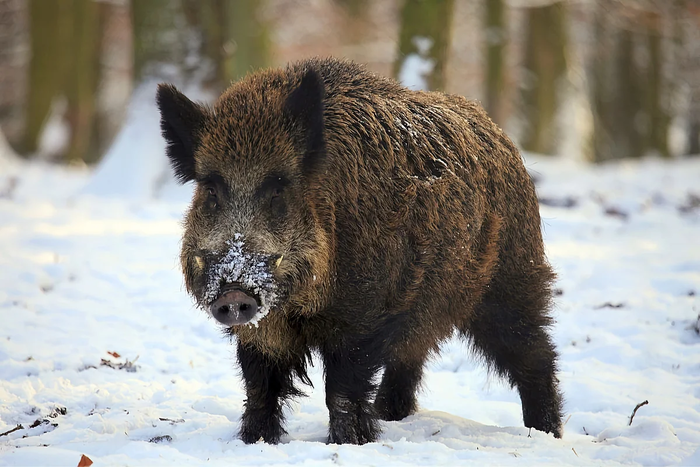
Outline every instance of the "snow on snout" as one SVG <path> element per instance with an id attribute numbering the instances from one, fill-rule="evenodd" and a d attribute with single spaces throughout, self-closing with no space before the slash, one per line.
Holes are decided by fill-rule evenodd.
<path id="1" fill-rule="evenodd" d="M 257 313 L 248 324 L 257 325 L 260 319 L 266 316 L 277 301 L 277 285 L 269 268 L 269 256 L 245 251 L 244 247 L 245 243 L 242 234 L 236 233 L 233 240 L 227 242 L 229 249 L 219 262 L 211 266 L 207 274 L 207 284 L 202 302 L 208 305 L 217 299 L 221 294 L 222 289 L 226 284 L 239 283 L 249 292 L 254 294 L 260 301 L 260 306 Z"/>

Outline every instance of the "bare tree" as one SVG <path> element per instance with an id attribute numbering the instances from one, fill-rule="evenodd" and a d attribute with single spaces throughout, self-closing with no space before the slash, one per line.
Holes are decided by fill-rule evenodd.
<path id="1" fill-rule="evenodd" d="M 72 29 L 61 55 L 67 68 L 64 85 L 68 105 L 66 116 L 71 131 L 69 144 L 64 157 L 67 162 L 79 162 L 94 163 L 101 157 L 97 150 L 96 128 L 95 124 L 97 90 L 99 81 L 99 64 L 101 24 L 100 4 L 92 0 L 73 0 L 70 16 Z"/>
<path id="2" fill-rule="evenodd" d="M 54 101 L 61 87 L 64 74 L 65 63 L 60 60 L 62 49 L 62 42 L 66 33 L 67 10 L 63 2 L 50 2 L 45 4 L 39 0 L 30 0 L 29 5 L 29 15 L 30 47 L 32 52 L 29 69 L 27 97 L 22 139 L 15 149 L 22 156 L 33 155 L 37 150 L 41 133 Z"/>
<path id="3" fill-rule="evenodd" d="M 523 133 L 520 139 L 523 148 L 530 151 L 546 154 L 552 154 L 556 151 L 557 135 L 555 120 L 562 99 L 560 91 L 565 83 L 567 66 L 566 62 L 568 42 L 567 7 L 565 2 L 555 2 L 541 6 L 531 7 L 526 10 L 524 73 L 522 81 L 522 103 Z"/>
<path id="4" fill-rule="evenodd" d="M 700 4 L 692 0 L 677 0 L 675 4 L 675 24 L 673 29 L 680 44 L 679 53 L 680 68 L 683 84 L 688 87 L 688 119 L 686 153 L 693 155 L 700 155 Z"/>
<path id="5" fill-rule="evenodd" d="M 26 53 L 29 43 L 29 29 L 28 24 L 29 18 L 28 5 L 25 0 L 0 0 L 0 71 L 0 125 L 4 135 L 11 146 L 17 148 L 21 146 L 23 137 L 23 128 L 25 120 L 27 87 L 28 83 L 28 67 L 26 58 Z"/>
<path id="6" fill-rule="evenodd" d="M 506 13 L 506 6 L 503 0 L 485 0 L 485 32 L 486 52 L 485 107 L 493 120 L 502 125 L 504 116 L 503 111 L 505 91 L 505 85 L 506 63 L 505 54 L 507 38 Z"/>

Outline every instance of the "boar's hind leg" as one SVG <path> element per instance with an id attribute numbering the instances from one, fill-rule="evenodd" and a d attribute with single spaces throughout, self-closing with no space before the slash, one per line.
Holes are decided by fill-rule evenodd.
<path id="1" fill-rule="evenodd" d="M 378 418 L 373 405 L 368 401 L 375 390 L 375 385 L 371 382 L 374 376 L 380 368 L 380 364 L 376 357 L 377 353 L 369 346 L 361 344 L 347 345 L 341 349 L 323 349 L 326 383 L 326 402 L 329 412 L 329 443 L 343 444 L 347 443 L 356 444 L 363 444 L 375 441 L 380 433 Z"/>
<path id="2" fill-rule="evenodd" d="M 524 426 L 553 434 L 559 439 L 562 434 L 561 419 L 562 401 L 556 376 L 556 351 L 546 330 L 550 320 L 543 309 L 530 308 L 523 302 L 518 303 L 518 309 L 509 303 L 503 301 L 503 297 L 493 293 L 485 295 L 483 302 L 477 308 L 467 331 L 476 350 L 481 352 L 490 366 L 503 376 L 508 378 L 511 384 L 517 388 L 521 397 Z"/>
<path id="3" fill-rule="evenodd" d="M 266 442 L 272 444 L 278 443 L 282 435 L 286 433 L 283 427 L 283 406 L 286 399 L 303 394 L 294 387 L 293 382 L 294 373 L 304 379 L 308 380 L 305 371 L 305 360 L 301 358 L 294 362 L 278 361 L 260 352 L 252 346 L 241 345 L 239 342 L 237 356 L 245 383 L 246 395 L 247 396 L 241 422 L 240 438 L 246 443 L 254 443 L 262 438 Z"/>
<path id="4" fill-rule="evenodd" d="M 375 401 L 375 407 L 382 420 L 391 421 L 401 420 L 414 413 L 417 409 L 416 392 L 420 384 L 423 372 L 423 367 L 426 356 L 422 356 L 414 361 L 406 362 L 393 359 L 386 365 L 385 370 Z"/>

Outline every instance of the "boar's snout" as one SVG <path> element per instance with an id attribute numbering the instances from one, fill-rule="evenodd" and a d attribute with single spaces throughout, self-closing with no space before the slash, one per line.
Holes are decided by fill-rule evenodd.
<path id="1" fill-rule="evenodd" d="M 240 325 L 249 322 L 256 315 L 258 308 L 258 304 L 256 299 L 242 290 L 237 288 L 233 288 L 225 291 L 210 307 L 210 311 L 213 317 L 222 324 L 228 326 Z"/>

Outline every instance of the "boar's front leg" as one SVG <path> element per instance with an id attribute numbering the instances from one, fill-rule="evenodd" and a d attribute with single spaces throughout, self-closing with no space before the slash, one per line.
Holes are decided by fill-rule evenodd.
<path id="1" fill-rule="evenodd" d="M 239 341 L 237 355 L 245 384 L 246 398 L 241 422 L 240 437 L 247 444 L 254 443 L 261 439 L 270 444 L 277 444 L 281 436 L 287 433 L 283 427 L 284 418 L 283 413 L 283 407 L 286 399 L 303 394 L 293 386 L 293 371 L 304 373 L 305 360 L 302 358 L 297 361 L 285 361 L 276 359 L 264 354 L 251 345 L 243 345 Z"/>
<path id="2" fill-rule="evenodd" d="M 380 363 L 376 359 L 377 353 L 360 343 L 356 345 L 346 342 L 342 348 L 328 349 L 323 350 L 326 384 L 326 402 L 329 413 L 329 443 L 344 444 L 344 443 L 361 444 L 375 441 L 380 433 L 378 417 L 373 405 L 369 400 L 376 390 L 372 380 L 380 367 Z"/>

